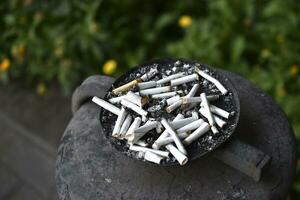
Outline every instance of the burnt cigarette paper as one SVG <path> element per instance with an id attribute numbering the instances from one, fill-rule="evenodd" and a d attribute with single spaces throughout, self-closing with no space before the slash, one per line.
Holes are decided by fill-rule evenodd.
<path id="1" fill-rule="evenodd" d="M 207 80 L 213 83 L 224 96 L 227 92 L 228 92 L 226 88 L 216 79 L 206 73 L 198 68 L 199 67 L 195 67 L 195 72 L 196 72 L 201 76 Z"/>
<path id="2" fill-rule="evenodd" d="M 184 139 L 182 143 L 187 146 L 188 145 L 190 144 L 196 140 L 204 134 L 209 131 L 210 127 L 208 123 L 204 122 L 204 124 L 203 122 L 199 128 L 198 128 L 187 137 Z"/>
<path id="3" fill-rule="evenodd" d="M 160 162 L 165 158 L 149 151 L 146 151 L 144 155 L 144 159 L 148 161 L 153 162 L 157 164 L 158 164 L 162 163 Z"/>
<path id="4" fill-rule="evenodd" d="M 165 118 L 164 118 L 161 120 L 161 124 L 164 126 L 167 131 L 172 137 L 176 145 L 179 150 L 180 151 L 184 154 L 187 155 L 187 150 L 186 152 L 185 148 L 178 137 L 176 133 L 173 129 L 169 124 Z"/>
<path id="5" fill-rule="evenodd" d="M 129 148 L 130 150 L 135 151 L 142 152 L 146 152 L 148 151 L 154 153 L 163 157 L 164 157 L 168 158 L 169 156 L 169 152 L 165 151 L 157 150 L 145 147 L 138 146 L 134 145 L 130 145 Z"/>
<path id="6" fill-rule="evenodd" d="M 144 82 L 138 83 L 138 86 L 140 90 L 151 88 L 156 87 L 156 81 L 147 81 L 149 82 Z"/>
<path id="7" fill-rule="evenodd" d="M 160 85 L 171 81 L 172 80 L 176 79 L 180 77 L 183 77 L 185 73 L 183 72 L 179 72 L 181 73 L 174 74 L 166 77 L 158 81 L 157 82 L 158 85 Z"/>
<path id="8" fill-rule="evenodd" d="M 122 107 L 115 124 L 112 135 L 114 137 L 118 137 L 120 133 L 120 131 L 123 121 L 124 121 L 127 114 L 126 109 L 125 111 L 124 107 Z"/>
<path id="9" fill-rule="evenodd" d="M 171 80 L 171 86 L 181 85 L 182 84 L 198 80 L 199 78 L 200 77 L 196 74 L 192 74 L 192 75 L 185 76 L 177 79 Z"/>
<path id="10" fill-rule="evenodd" d="M 97 97 L 93 97 L 92 100 L 95 103 L 106 110 L 116 115 L 120 115 L 119 114 L 121 110 L 115 106 Z"/>
<path id="11" fill-rule="evenodd" d="M 165 86 L 163 87 L 152 88 L 150 89 L 140 90 L 140 94 L 143 95 L 151 95 L 158 94 L 166 92 L 170 92 L 171 91 L 171 87 L 169 86 Z"/>
<path id="12" fill-rule="evenodd" d="M 182 100 L 181 99 L 179 100 L 176 102 L 175 102 L 166 108 L 166 111 L 169 113 L 173 112 L 175 109 L 179 108 L 182 104 Z"/>

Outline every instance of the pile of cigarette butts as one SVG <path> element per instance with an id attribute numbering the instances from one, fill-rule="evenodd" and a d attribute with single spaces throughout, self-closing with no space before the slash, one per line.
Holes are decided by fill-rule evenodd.
<path id="1" fill-rule="evenodd" d="M 160 72 L 155 68 L 150 70 L 138 78 L 112 90 L 113 97 L 106 101 L 95 96 L 92 101 L 113 114 L 117 115 L 117 119 L 114 126 L 111 136 L 121 140 L 125 140 L 131 151 L 135 151 L 142 158 L 147 161 L 159 164 L 165 159 L 168 159 L 172 155 L 180 165 L 185 165 L 188 161 L 188 154 L 186 147 L 198 139 L 210 130 L 214 134 L 218 134 L 220 130 L 224 127 L 226 121 L 232 114 L 210 103 L 218 99 L 221 95 L 225 95 L 229 92 L 219 81 L 204 70 L 200 70 L 196 65 L 192 73 L 185 72 L 181 72 L 168 75 L 159 80 L 152 80 L 155 75 Z M 164 107 L 158 106 L 159 109 L 163 109 L 169 114 L 178 109 L 191 109 L 190 117 L 186 117 L 178 111 L 174 119 L 167 119 L 163 117 L 157 118 L 147 117 L 149 112 L 155 111 L 156 105 L 152 106 L 147 109 L 143 108 L 153 99 L 162 101 Z M 199 88 L 199 81 L 207 81 L 212 83 L 219 93 L 212 95 L 207 95 L 203 92 Z M 153 130 L 157 133 L 157 138 L 154 142 L 150 143 L 142 139 L 146 134 Z M 189 83 L 193 83 L 189 91 L 176 91 L 177 86 Z M 195 97 L 198 90 L 200 90 L 200 95 Z"/>

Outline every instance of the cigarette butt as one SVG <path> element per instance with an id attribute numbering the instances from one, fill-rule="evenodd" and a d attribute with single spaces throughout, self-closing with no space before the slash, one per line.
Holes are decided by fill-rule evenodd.
<path id="1" fill-rule="evenodd" d="M 169 86 L 165 86 L 163 87 L 152 88 L 150 89 L 140 90 L 140 94 L 143 95 L 151 95 L 158 94 L 166 92 L 170 92 L 171 91 L 171 87 Z"/>
<path id="2" fill-rule="evenodd" d="M 132 120 L 132 116 L 128 114 L 124 121 L 124 122 L 121 127 L 120 132 L 120 137 L 121 139 L 125 137 L 125 133 L 126 134 L 128 130 L 130 125 L 131 125 Z"/>
<path id="3" fill-rule="evenodd" d="M 223 95 L 224 95 L 228 92 L 226 88 L 216 79 L 206 73 L 198 68 L 199 67 L 195 67 L 195 72 L 197 73 L 204 78 L 209 81 L 213 83 L 214 83 L 214 84 Z"/>
<path id="4" fill-rule="evenodd" d="M 197 120 L 180 128 L 175 131 L 179 134 L 180 133 L 182 133 L 194 130 L 201 126 L 202 123 L 204 123 L 203 119 L 198 119 L 200 120 Z"/>
<path id="5" fill-rule="evenodd" d="M 177 79 L 171 80 L 171 86 L 174 86 L 186 83 L 197 80 L 199 80 L 199 76 L 197 74 L 193 74 L 191 75 L 185 76 Z"/>
<path id="6" fill-rule="evenodd" d="M 125 107 L 122 107 L 115 124 L 112 135 L 114 137 L 119 137 L 120 131 L 121 126 L 123 122 L 124 121 L 127 114 L 127 113 L 124 108 Z"/>
<path id="7" fill-rule="evenodd" d="M 146 96 L 144 96 L 142 97 L 130 91 L 126 94 L 125 99 L 139 106 L 140 107 L 144 106 L 148 101 L 148 97 Z"/>
<path id="8" fill-rule="evenodd" d="M 177 121 L 170 122 L 170 126 L 174 129 L 177 129 L 193 122 L 197 120 L 199 118 L 195 118 L 195 115 L 194 117 L 190 117 L 182 119 L 176 120 Z"/>
<path id="9" fill-rule="evenodd" d="M 182 105 L 182 100 L 181 99 L 176 102 L 172 104 L 166 108 L 166 111 L 169 113 L 173 112 L 174 110 Z"/>
<path id="10" fill-rule="evenodd" d="M 131 140 L 130 139 L 132 136 L 133 138 L 134 130 L 139 127 L 142 121 L 140 117 L 136 117 L 130 126 L 125 136 L 126 141 L 127 140 Z"/>
<path id="11" fill-rule="evenodd" d="M 126 107 L 132 110 L 138 114 L 142 116 L 147 116 L 148 112 L 144 110 L 140 107 L 124 98 L 124 99 L 121 100 L 121 104 L 125 107 Z"/>
<path id="12" fill-rule="evenodd" d="M 149 151 L 146 151 L 144 155 L 144 159 L 151 162 L 158 164 L 160 164 L 163 159 L 164 159 L 163 157 Z"/>
<path id="13" fill-rule="evenodd" d="M 146 147 L 150 145 L 146 142 L 142 140 L 138 140 L 140 141 L 135 142 L 135 146 L 136 145 L 144 147 Z"/>
<path id="14" fill-rule="evenodd" d="M 208 123 L 204 122 L 203 122 L 199 128 L 198 128 L 187 137 L 184 139 L 182 143 L 186 146 L 190 144 L 196 140 L 208 131 L 210 127 Z"/>
<path id="15" fill-rule="evenodd" d="M 157 84 L 160 85 L 164 83 L 166 83 L 174 79 L 176 79 L 180 77 L 184 76 L 185 73 L 183 72 L 182 72 L 175 74 L 171 75 L 159 80 L 158 82 L 157 80 Z"/>
<path id="16" fill-rule="evenodd" d="M 190 98 L 188 97 L 194 97 L 199 88 L 199 84 L 194 84 L 192 88 L 186 96 L 186 97 Z"/>
<path id="17" fill-rule="evenodd" d="M 92 101 L 101 107 L 107 110 L 116 115 L 120 115 L 119 114 L 121 110 L 115 106 L 95 96 L 92 99 Z"/>
<path id="18" fill-rule="evenodd" d="M 154 153 L 163 157 L 167 157 L 165 158 L 169 157 L 169 152 L 165 151 L 157 150 L 145 147 L 138 146 L 134 145 L 130 145 L 129 148 L 130 150 L 135 151 L 139 151 L 146 152 L 148 151 Z"/>
<path id="19" fill-rule="evenodd" d="M 186 155 L 185 155 L 177 149 L 174 145 L 170 144 L 169 143 L 166 147 L 167 150 L 173 155 L 180 165 L 185 165 L 188 161 L 188 159 Z"/>
<path id="20" fill-rule="evenodd" d="M 157 149 L 159 149 L 155 147 L 155 142 L 157 142 L 163 138 L 167 137 L 169 134 L 166 130 L 158 137 L 158 138 L 154 143 L 152 146 L 152 148 Z M 185 117 L 181 114 L 178 114 L 173 120 L 172 122 L 176 122 L 176 121 L 184 118 Z"/>
<path id="21" fill-rule="evenodd" d="M 135 80 L 134 80 L 119 87 L 112 90 L 113 94 L 115 94 L 115 95 L 120 93 L 123 92 L 127 91 L 131 88 L 132 88 L 137 85 L 137 84 L 141 81 L 137 79 Z"/>
<path id="22" fill-rule="evenodd" d="M 177 95 L 175 96 L 174 96 L 166 100 L 167 101 L 167 105 L 170 105 L 180 100 L 182 98 L 178 95 Z"/>
<path id="23" fill-rule="evenodd" d="M 224 125 L 226 125 L 226 122 L 215 115 L 213 115 L 213 117 L 218 127 L 223 128 Z M 207 118 L 207 114 L 205 110 L 203 109 L 205 108 L 200 108 L 199 111 L 205 118 Z"/>
<path id="24" fill-rule="evenodd" d="M 159 94 L 152 95 L 153 100 L 154 99 L 158 99 L 169 98 L 174 96 L 178 93 L 176 92 L 168 92 Z"/>
<path id="25" fill-rule="evenodd" d="M 205 111 L 206 111 L 207 115 L 206 117 L 209 122 L 209 123 L 212 127 L 215 123 L 214 118 L 213 120 L 212 114 L 210 108 L 210 106 L 206 97 L 206 94 L 205 93 L 201 93 L 202 104 Z"/>
<path id="26" fill-rule="evenodd" d="M 156 81 L 147 81 L 149 82 L 144 82 L 138 83 L 138 86 L 140 90 L 151 88 L 156 87 Z"/>
<path id="27" fill-rule="evenodd" d="M 229 118 L 230 113 L 216 106 L 212 105 L 210 105 L 210 109 L 212 113 L 216 114 L 227 119 Z"/>
<path id="28" fill-rule="evenodd" d="M 150 71 L 142 76 L 141 79 L 143 81 L 147 81 L 154 77 L 158 72 L 159 71 L 155 68 L 156 69 L 150 69 Z"/>
<path id="29" fill-rule="evenodd" d="M 153 149 L 158 149 L 162 146 L 165 146 L 166 145 L 174 142 L 173 138 L 170 136 L 166 136 L 168 137 L 165 137 L 159 140 L 154 142 L 152 146 Z M 185 132 L 183 133 L 178 133 L 179 140 L 180 139 L 186 139 L 184 138 L 188 137 L 189 134 Z"/>
<path id="30" fill-rule="evenodd" d="M 167 131 L 172 137 L 173 138 L 175 143 L 177 147 L 183 154 L 187 155 L 187 152 L 184 147 L 177 135 L 175 131 L 173 129 L 169 124 L 165 118 L 162 118 L 161 123 L 165 128 Z"/>

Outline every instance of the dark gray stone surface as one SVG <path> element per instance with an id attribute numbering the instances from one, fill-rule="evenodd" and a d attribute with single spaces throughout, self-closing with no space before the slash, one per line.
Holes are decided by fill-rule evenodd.
<path id="1" fill-rule="evenodd" d="M 239 94 L 241 106 L 241 118 L 234 136 L 259 149 L 272 157 L 270 165 L 264 173 L 260 182 L 256 182 L 247 176 L 228 166 L 209 155 L 191 162 L 182 167 L 172 167 L 166 168 L 145 164 L 128 158 L 118 153 L 103 136 L 99 119 L 99 107 L 93 103 L 87 102 L 75 113 L 62 138 L 58 152 L 56 168 L 56 175 L 59 197 L 64 200 L 75 199 L 202 199 L 280 199 L 286 198 L 295 174 L 296 160 L 295 140 L 291 129 L 286 117 L 282 111 L 270 97 L 247 81 L 239 76 L 230 73 L 224 72 L 234 84 Z M 104 94 L 104 90 L 98 94 Z"/>

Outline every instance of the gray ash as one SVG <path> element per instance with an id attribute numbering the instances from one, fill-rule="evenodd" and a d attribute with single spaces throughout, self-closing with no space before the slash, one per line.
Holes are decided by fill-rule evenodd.
<path id="1" fill-rule="evenodd" d="M 156 81 L 173 74 L 181 72 L 184 72 L 188 75 L 194 73 L 195 66 L 204 71 L 221 82 L 228 91 L 227 95 L 221 95 L 220 91 L 216 88 L 214 84 L 200 77 L 199 81 L 190 82 L 182 85 L 176 86 L 176 90 L 183 90 L 185 93 L 189 91 L 196 82 L 200 85 L 199 89 L 195 96 L 199 96 L 203 91 L 208 95 L 219 94 L 220 98 L 212 103 L 213 104 L 231 113 L 230 119 L 225 119 L 226 125 L 222 128 L 218 127 L 219 133 L 214 134 L 210 131 L 205 134 L 196 141 L 186 147 L 189 160 L 199 157 L 215 149 L 230 137 L 234 131 L 238 121 L 239 113 L 239 104 L 237 95 L 233 87 L 227 78 L 221 76 L 218 72 L 204 64 L 200 64 L 196 62 L 187 60 L 175 60 L 169 59 L 165 60 L 159 60 L 139 66 L 129 71 L 117 79 L 105 96 L 105 101 L 116 96 L 111 93 L 112 89 L 138 78 L 156 66 L 158 73 L 151 79 Z M 134 159 L 143 160 L 139 152 L 130 151 L 126 140 L 121 140 L 111 136 L 117 117 L 106 110 L 102 109 L 100 116 L 100 120 L 103 127 L 103 131 L 114 147 L 125 155 Z M 183 111 L 180 107 L 171 113 L 167 113 L 165 110 L 166 107 L 162 100 L 156 99 L 152 99 L 142 108 L 150 113 L 147 117 L 156 118 L 159 122 L 162 117 L 172 120 L 177 114 L 181 113 L 188 117 L 190 116 L 192 110 Z M 151 145 L 161 135 L 152 130 L 147 133 L 142 139 Z M 162 165 L 169 165 L 178 164 L 172 155 L 171 155 L 170 159 L 163 160 Z M 139 115 L 129 110 L 128 111 L 133 117 L 137 117 Z M 192 109 L 198 112 L 200 105 Z M 131 91 L 135 92 L 139 90 L 135 88 Z M 200 117 L 207 121 L 203 116 L 199 113 Z M 169 83 L 166 83 L 161 86 L 169 85 Z M 120 96 L 125 94 L 125 93 L 117 95 Z"/>

